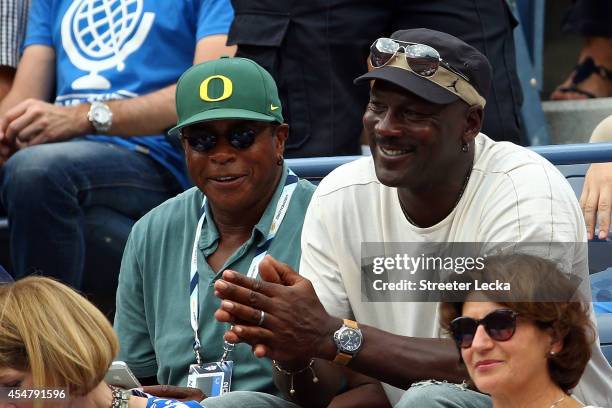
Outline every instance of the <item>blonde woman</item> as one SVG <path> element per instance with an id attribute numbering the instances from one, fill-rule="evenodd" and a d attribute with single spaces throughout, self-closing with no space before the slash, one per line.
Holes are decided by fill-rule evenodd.
<path id="1" fill-rule="evenodd" d="M 102 380 L 118 351 L 118 341 L 109 322 L 99 310 L 84 298 L 68 287 L 52 279 L 41 277 L 28 277 L 13 283 L 0 285 L 0 388 L 5 387 L 17 389 L 21 391 L 63 389 L 65 398 L 49 400 L 17 399 L 13 400 L 7 395 L 0 395 L 0 408 L 52 407 L 63 408 L 122 408 L 201 407 L 197 402 L 179 402 L 171 400 L 161 400 L 143 393 L 126 391 L 108 385 Z"/>

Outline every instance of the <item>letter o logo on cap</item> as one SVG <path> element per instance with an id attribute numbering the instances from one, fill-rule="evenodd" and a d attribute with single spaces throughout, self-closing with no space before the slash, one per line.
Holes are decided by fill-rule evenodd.
<path id="1" fill-rule="evenodd" d="M 205 101 L 210 102 L 214 102 L 221 101 L 227 99 L 232 95 L 233 91 L 233 85 L 232 81 L 228 78 L 224 76 L 220 75 L 214 75 L 207 78 L 201 83 L 200 88 L 200 98 Z M 214 79 L 218 79 L 222 81 L 223 85 L 223 91 L 222 95 L 216 98 L 211 98 L 208 93 L 209 83 Z"/>

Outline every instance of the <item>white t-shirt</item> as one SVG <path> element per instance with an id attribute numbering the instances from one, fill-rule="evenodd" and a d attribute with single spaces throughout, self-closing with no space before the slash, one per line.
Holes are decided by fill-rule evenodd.
<path id="1" fill-rule="evenodd" d="M 440 337 L 436 302 L 363 302 L 361 288 L 361 258 L 363 242 L 478 242 L 491 243 L 487 250 L 495 250 L 495 243 L 524 242 L 555 242 L 586 243 L 586 232 L 582 215 L 573 191 L 561 173 L 550 163 L 534 152 L 507 142 L 495 142 L 480 133 L 475 140 L 475 153 L 473 170 L 463 195 L 454 210 L 436 225 L 421 229 L 407 221 L 400 206 L 396 188 L 387 187 L 378 181 L 371 156 L 338 167 L 320 183 L 309 206 L 303 228 L 300 274 L 311 280 L 322 303 L 330 314 L 343 318 L 355 318 L 358 322 L 400 335 L 419 337 Z M 589 403 L 606 406 L 612 393 L 612 371 L 597 345 L 593 350 L 593 357 L 576 391 L 578 397 Z M 548 256 L 567 265 L 566 270 L 581 271 L 582 277 L 588 275 L 586 245 L 570 245 L 571 250 L 560 251 L 554 246 Z M 403 391 L 384 384 L 390 400 L 395 405 Z"/>

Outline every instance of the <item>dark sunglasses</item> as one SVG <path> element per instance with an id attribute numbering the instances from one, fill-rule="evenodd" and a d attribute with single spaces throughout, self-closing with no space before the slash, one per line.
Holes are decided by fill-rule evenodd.
<path id="1" fill-rule="evenodd" d="M 448 69 L 468 82 L 470 82 L 466 76 L 453 68 L 441 58 L 439 52 L 432 47 L 427 45 L 396 40 L 388 38 L 379 38 L 370 46 L 370 62 L 373 68 L 380 68 L 386 65 L 402 50 L 407 64 L 414 73 L 423 77 L 429 77 L 435 74 L 441 65 Z"/>
<path id="2" fill-rule="evenodd" d="M 458 346 L 462 348 L 467 348 L 471 347 L 474 338 L 479 325 L 483 325 L 486 332 L 490 338 L 496 341 L 506 341 L 512 338 L 516 329 L 516 320 L 518 313 L 508 309 L 501 309 L 490 312 L 483 318 L 479 320 L 467 317 L 459 317 L 454 319 L 451 323 L 451 331 Z"/>
<path id="3" fill-rule="evenodd" d="M 194 129 L 196 130 L 191 130 L 186 134 L 181 131 L 181 137 L 186 140 L 192 149 L 200 153 L 208 151 L 214 148 L 217 143 L 217 135 L 211 133 L 202 129 Z M 233 130 L 228 134 L 227 138 L 230 145 L 239 150 L 245 150 L 252 146 L 257 135 L 262 131 L 248 128 L 246 129 L 239 129 Z"/>

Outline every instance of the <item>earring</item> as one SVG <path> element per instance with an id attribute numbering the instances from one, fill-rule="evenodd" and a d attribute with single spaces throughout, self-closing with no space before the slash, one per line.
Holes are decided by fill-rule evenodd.
<path id="1" fill-rule="evenodd" d="M 464 143 L 461 148 L 461 150 L 464 154 L 465 153 L 469 152 L 469 145 L 466 143 Z"/>
<path id="2" fill-rule="evenodd" d="M 552 357 L 554 357 L 556 353 L 553 351 L 552 351 L 548 354 Z"/>
<path id="3" fill-rule="evenodd" d="M 284 162 L 284 159 L 282 155 L 279 155 L 276 163 L 278 166 L 282 166 Z"/>

